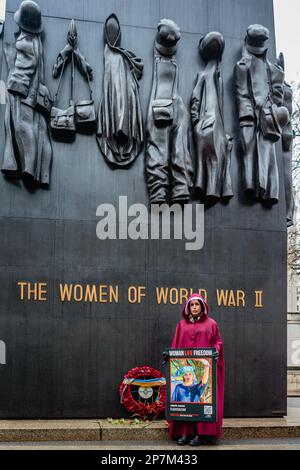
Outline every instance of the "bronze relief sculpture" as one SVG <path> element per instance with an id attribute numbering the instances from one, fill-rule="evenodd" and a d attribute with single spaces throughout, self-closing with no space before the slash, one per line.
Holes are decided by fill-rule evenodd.
<path id="1" fill-rule="evenodd" d="M 142 113 L 139 96 L 139 86 L 138 82 L 142 76 L 144 66 L 140 58 L 136 57 L 134 53 L 120 47 L 121 39 L 121 29 L 117 16 L 113 14 L 107 18 L 104 27 L 104 37 L 105 41 L 104 58 L 103 96 L 99 111 L 98 117 L 97 140 L 102 153 L 108 164 L 115 168 L 125 168 L 131 165 L 141 151 L 143 146 L 143 130 Z"/>
<path id="2" fill-rule="evenodd" d="M 53 68 L 53 78 L 59 77 L 59 81 L 56 93 L 54 99 L 54 105 L 51 110 L 51 131 L 53 138 L 60 141 L 71 142 L 75 139 L 76 132 L 89 133 L 94 133 L 96 126 L 96 114 L 90 82 L 93 78 L 93 70 L 80 51 L 78 47 L 78 38 L 76 25 L 74 19 L 72 19 L 69 26 L 67 38 L 67 44 L 64 48 L 58 55 L 56 62 Z M 65 109 L 60 109 L 57 104 L 58 100 L 58 96 L 62 80 L 66 67 L 71 62 L 71 86 L 69 106 Z M 89 99 L 79 100 L 75 99 L 74 81 L 76 68 L 78 69 L 88 84 L 90 94 Z"/>
<path id="3" fill-rule="evenodd" d="M 261 25 L 254 24 L 248 27 L 242 58 L 237 64 L 235 69 L 237 100 L 240 125 L 240 135 L 243 155 L 245 190 L 250 192 L 257 198 L 274 204 L 278 202 L 279 192 L 279 184 L 278 169 L 274 144 L 281 136 L 282 130 L 289 120 L 288 110 L 283 106 L 283 88 L 284 74 L 281 68 L 267 60 L 267 49 L 266 42 L 269 37 L 269 30 Z"/>
<path id="4" fill-rule="evenodd" d="M 287 227 L 293 226 L 294 204 L 292 176 L 292 159 L 293 137 L 293 132 L 291 118 L 283 128 L 282 131 L 281 139 L 283 159 L 284 175 L 284 181 L 286 204 L 286 215 Z M 291 85 L 284 80 L 283 87 L 283 105 L 288 109 L 290 117 L 292 116 L 293 108 L 293 91 Z M 284 57 L 282 53 L 280 53 L 276 63 L 284 70 Z"/>
<path id="5" fill-rule="evenodd" d="M 198 74 L 195 87 L 193 91 L 191 102 L 191 114 L 193 129 L 193 135 L 197 159 L 197 168 L 195 182 L 195 193 L 204 198 L 230 198 L 233 196 L 230 172 L 230 158 L 232 146 L 232 140 L 230 136 L 226 134 L 224 127 L 223 102 L 223 87 L 220 64 L 225 44 L 223 36 L 217 32 L 210 32 L 201 39 L 199 45 L 199 53 L 205 64 L 204 70 Z"/>
<path id="6" fill-rule="evenodd" d="M 15 48 L 7 45 L 5 52 L 9 71 L 7 85 L 7 103 L 5 117 L 6 138 L 3 161 L 1 170 L 7 177 L 18 178 L 22 177 L 29 182 L 39 183 L 43 186 L 49 186 L 52 157 L 52 148 L 49 135 L 48 122 L 51 105 L 51 100 L 49 92 L 45 84 L 44 76 L 43 48 L 41 39 L 42 25 L 42 19 L 40 7 L 34 2 L 28 0 L 21 3 L 19 10 L 15 14 L 14 19 L 19 27 L 19 31 L 16 36 Z"/>
<path id="7" fill-rule="evenodd" d="M 150 202 L 155 203 L 175 202 L 184 203 L 190 199 L 190 193 L 192 189 L 193 166 L 189 150 L 189 115 L 178 90 L 178 81 L 179 75 L 176 57 L 177 43 L 181 36 L 179 27 L 172 20 L 162 19 L 158 25 L 154 49 L 154 64 L 152 89 L 148 111 L 147 126 L 146 173 Z"/>

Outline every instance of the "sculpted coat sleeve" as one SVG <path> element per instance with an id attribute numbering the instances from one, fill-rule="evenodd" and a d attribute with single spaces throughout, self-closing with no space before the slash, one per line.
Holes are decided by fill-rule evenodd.
<path id="1" fill-rule="evenodd" d="M 237 99 L 238 113 L 241 127 L 245 123 L 254 122 L 254 112 L 253 105 L 248 84 L 248 74 L 247 67 L 245 63 L 240 62 L 236 65 L 235 70 L 236 93 Z"/>
<path id="2" fill-rule="evenodd" d="M 38 62 L 38 51 L 35 51 L 35 42 L 32 36 L 30 35 L 21 34 L 21 38 L 17 40 L 16 45 L 16 50 L 17 52 L 14 69 L 8 81 L 7 88 L 9 92 L 18 94 L 24 97 L 27 97 L 31 82 L 33 77 L 35 73 Z"/>
<path id="3" fill-rule="evenodd" d="M 53 68 L 53 78 L 57 78 L 61 72 L 62 67 L 64 63 L 67 64 L 71 59 L 73 49 L 72 48 L 69 44 L 67 44 L 64 49 L 60 52 L 58 56 L 55 64 Z"/>
<path id="4" fill-rule="evenodd" d="M 275 65 L 271 64 L 272 68 L 272 93 L 274 102 L 277 106 L 281 106 L 283 105 L 284 93 L 284 89 L 283 85 L 284 79 L 284 73 Z"/>
<path id="5" fill-rule="evenodd" d="M 203 81 L 199 72 L 197 75 L 196 83 L 193 92 L 191 100 L 191 116 L 193 128 L 199 121 L 200 117 L 199 113 L 200 111 L 200 104 L 202 96 L 202 89 Z"/>
<path id="6" fill-rule="evenodd" d="M 243 150 L 244 176 L 246 190 L 252 190 L 256 187 L 255 180 L 256 182 L 255 162 L 254 162 L 256 151 L 256 141 L 255 134 L 256 130 L 255 113 L 250 93 L 248 78 L 248 72 L 246 63 L 243 59 L 238 62 L 235 68 L 236 95 L 237 101 L 238 113 L 240 125 L 240 136 L 241 146 Z"/>
<path id="7" fill-rule="evenodd" d="M 82 75 L 86 77 L 88 74 L 89 80 L 93 80 L 93 70 L 89 63 L 87 62 L 85 58 L 79 50 L 80 49 L 75 49 L 74 52 L 75 59 L 79 69 Z"/>

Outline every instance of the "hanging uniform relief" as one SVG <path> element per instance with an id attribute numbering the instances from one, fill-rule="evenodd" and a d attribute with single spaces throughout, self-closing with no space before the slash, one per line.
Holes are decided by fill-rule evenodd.
<path id="1" fill-rule="evenodd" d="M 103 95 L 101 104 L 99 110 L 98 120 L 97 139 L 99 146 L 106 160 L 112 167 L 119 168 L 125 168 L 132 164 L 142 149 L 143 145 L 143 131 L 142 114 L 139 96 L 139 86 L 138 81 L 141 79 L 143 71 L 143 64 L 140 58 L 136 57 L 133 52 L 124 49 L 120 47 L 121 37 L 121 31 L 119 22 L 117 16 L 113 14 L 107 18 L 104 27 L 104 37 L 105 41 L 104 60 Z"/>
<path id="2" fill-rule="evenodd" d="M 279 195 L 279 179 L 274 142 L 280 139 L 283 128 L 289 120 L 288 110 L 283 106 L 283 88 L 284 74 L 281 68 L 269 62 L 267 58 L 267 49 L 266 42 L 269 37 L 269 32 L 267 28 L 256 24 L 248 27 L 242 59 L 237 63 L 235 71 L 238 110 L 240 125 L 240 135 L 243 155 L 245 190 L 251 192 L 256 198 L 273 203 L 277 203 Z"/>
<path id="3" fill-rule="evenodd" d="M 232 140 L 230 136 L 226 134 L 224 127 L 223 108 L 223 87 L 220 64 L 225 44 L 223 36 L 217 32 L 210 32 L 205 37 L 200 40 L 199 49 L 199 53 L 205 64 L 204 70 L 198 74 L 191 101 L 191 115 L 193 127 L 193 134 L 197 159 L 197 167 L 195 183 L 195 191 L 199 193 L 200 197 L 215 198 L 225 197 L 229 198 L 233 196 L 230 172 L 230 158 L 232 146 Z"/>
<path id="4" fill-rule="evenodd" d="M 5 115 L 5 123 L 6 137 L 3 162 L 1 171 L 8 177 L 17 178 L 23 177 L 25 181 L 37 183 L 43 186 L 49 186 L 52 157 L 52 149 L 48 127 L 48 121 L 50 113 L 51 101 L 50 95 L 44 81 L 43 45 L 41 40 L 42 20 L 40 7 L 34 2 L 26 1 L 21 4 L 14 18 L 20 29 L 16 39 L 15 47 L 5 46 L 5 53 L 9 71 L 7 85 L 7 103 Z"/>
<path id="5" fill-rule="evenodd" d="M 158 25 L 154 51 L 154 60 L 153 81 L 147 120 L 146 172 L 149 195 L 151 203 L 177 202 L 182 203 L 189 201 L 192 185 L 193 167 L 188 145 L 189 133 L 189 115 L 178 90 L 178 68 L 176 58 L 177 43 L 180 38 L 180 30 L 176 23 L 168 19 L 162 19 Z"/>
<path id="6" fill-rule="evenodd" d="M 291 118 L 284 127 L 282 131 L 282 148 L 284 171 L 284 180 L 286 204 L 286 213 L 287 227 L 293 226 L 294 204 L 293 192 L 292 173 L 292 159 L 293 137 L 293 132 Z M 288 109 L 290 117 L 292 116 L 293 108 L 293 91 L 291 86 L 284 80 L 283 87 L 283 105 Z M 278 65 L 284 70 L 284 57 L 281 52 L 277 60 Z"/>

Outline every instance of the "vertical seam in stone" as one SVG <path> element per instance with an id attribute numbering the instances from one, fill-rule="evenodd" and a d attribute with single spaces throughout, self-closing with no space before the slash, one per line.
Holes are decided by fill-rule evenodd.
<path id="1" fill-rule="evenodd" d="M 99 427 L 99 441 L 102 441 L 102 431 L 101 422 L 102 421 L 98 420 L 96 421 Z"/>

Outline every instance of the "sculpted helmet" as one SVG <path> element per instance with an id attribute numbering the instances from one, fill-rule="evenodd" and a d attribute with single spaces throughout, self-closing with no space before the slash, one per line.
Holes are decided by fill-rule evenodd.
<path id="1" fill-rule="evenodd" d="M 21 29 L 27 32 L 35 34 L 41 33 L 43 28 L 42 23 L 41 10 L 39 6 L 34 2 L 30 0 L 24 0 L 21 4 L 14 16 L 15 21 Z"/>

